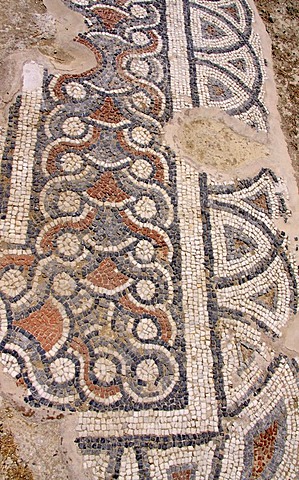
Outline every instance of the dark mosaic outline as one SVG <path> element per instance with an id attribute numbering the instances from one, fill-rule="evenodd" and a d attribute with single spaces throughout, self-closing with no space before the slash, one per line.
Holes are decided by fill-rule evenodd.
<path id="1" fill-rule="evenodd" d="M 251 98 L 243 101 L 241 107 L 228 109 L 227 113 L 232 116 L 241 114 L 246 112 L 253 106 L 257 106 L 261 113 L 267 126 L 268 111 L 259 98 L 263 84 L 263 77 L 259 60 L 254 50 L 249 41 L 252 31 L 252 21 L 253 15 L 245 0 L 238 0 L 243 9 L 246 21 L 246 27 L 245 32 L 241 32 L 223 15 L 209 7 L 192 2 L 192 0 L 186 0 L 183 2 L 184 14 L 184 23 L 187 42 L 187 53 L 189 65 L 190 83 L 190 88 L 193 105 L 193 107 L 201 107 L 200 99 L 198 94 L 196 65 L 206 65 L 225 74 L 242 88 Z M 230 47 L 209 48 L 202 48 L 198 50 L 194 47 L 190 22 L 191 11 L 191 7 L 204 12 L 208 13 L 224 22 L 240 39 L 239 43 Z M 222 66 L 216 64 L 209 60 L 198 59 L 196 56 L 196 51 L 206 53 L 217 54 L 236 50 L 244 46 L 246 46 L 253 59 L 256 70 L 256 76 L 253 86 L 250 88 L 234 74 Z M 214 3 L 217 7 L 217 2 L 212 2 Z M 257 127 L 253 123 L 252 127 Z"/>
<path id="2" fill-rule="evenodd" d="M 0 172 L 0 217 L 3 221 L 6 219 L 7 207 L 10 191 L 10 184 L 12 169 L 13 158 L 15 146 L 16 134 L 18 127 L 19 118 L 22 99 L 22 95 L 18 95 L 16 99 L 14 104 L 10 107 L 9 111 L 8 122 L 8 128 L 6 134 L 6 138 L 5 145 L 2 157 Z"/>

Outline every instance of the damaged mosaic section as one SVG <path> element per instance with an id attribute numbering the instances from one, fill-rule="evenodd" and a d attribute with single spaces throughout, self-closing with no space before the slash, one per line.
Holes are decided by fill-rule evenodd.
<path id="1" fill-rule="evenodd" d="M 95 54 L 97 66 L 81 74 L 50 75 L 33 64 L 35 83 L 28 83 L 25 69 L 23 91 L 11 109 L 2 163 L 3 200 L 1 215 L 3 253 L 0 259 L 1 323 L 1 359 L 6 371 L 27 388 L 26 401 L 33 409 L 44 405 L 74 412 L 78 417 L 77 443 L 87 471 L 95 479 L 208 479 L 295 478 L 296 448 L 298 441 L 298 412 L 296 408 L 298 363 L 277 352 L 275 341 L 297 309 L 297 275 L 285 235 L 275 225 L 276 219 L 289 214 L 281 190 L 282 180 L 265 168 L 254 178 L 219 184 L 209 175 L 199 172 L 162 142 L 162 129 L 175 111 L 200 105 L 217 107 L 260 130 L 267 129 L 267 111 L 263 103 L 263 62 L 250 8 L 245 1 L 106 1 L 78 0 L 64 3 L 85 15 L 88 31 L 75 39 Z"/>

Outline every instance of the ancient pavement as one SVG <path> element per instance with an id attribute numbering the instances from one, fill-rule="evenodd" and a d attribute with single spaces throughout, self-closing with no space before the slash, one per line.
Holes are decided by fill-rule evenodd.
<path id="1" fill-rule="evenodd" d="M 85 18 L 85 25 L 74 40 L 93 63 L 82 73 L 51 71 L 43 60 L 28 61 L 23 65 L 22 90 L 10 107 L 9 117 L 1 139 L 1 170 L 0 345 L 3 401 L 13 405 L 15 418 L 10 427 L 16 436 L 21 455 L 35 479 L 110 480 L 205 480 L 296 479 L 298 470 L 299 417 L 298 404 L 299 341 L 297 307 L 298 191 L 278 118 L 269 40 L 253 3 L 246 0 L 64 0 L 71 13 Z"/>

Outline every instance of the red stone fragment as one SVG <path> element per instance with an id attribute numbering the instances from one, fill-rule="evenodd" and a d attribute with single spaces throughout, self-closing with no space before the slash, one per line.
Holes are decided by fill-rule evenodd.
<path id="1" fill-rule="evenodd" d="M 114 289 L 123 285 L 127 282 L 129 278 L 125 275 L 119 272 L 116 265 L 110 258 L 107 258 L 101 262 L 98 268 L 87 276 L 87 280 L 96 286 L 102 288 L 109 290 L 114 290 Z"/>
<path id="2" fill-rule="evenodd" d="M 172 475 L 172 479 L 175 480 L 190 480 L 191 474 L 192 473 L 190 469 L 178 472 L 173 472 Z"/>
<path id="3" fill-rule="evenodd" d="M 52 302 L 51 300 L 48 300 L 38 311 L 34 312 L 24 319 L 13 323 L 14 326 L 22 328 L 34 336 L 38 340 L 45 351 L 47 352 L 58 342 L 62 335 L 63 329 L 63 319 L 59 310 Z"/>
<path id="4" fill-rule="evenodd" d="M 278 424 L 275 420 L 272 425 L 267 429 L 263 432 L 262 432 L 254 438 L 254 456 L 253 467 L 251 476 L 251 480 L 258 479 L 262 473 L 265 469 L 272 458 L 275 450 L 275 443 L 278 431 Z"/>
<path id="5" fill-rule="evenodd" d="M 102 7 L 94 10 L 94 11 L 101 19 L 106 29 L 110 31 L 114 29 L 119 22 L 125 18 L 125 15 L 118 11 L 110 8 Z"/>
<path id="6" fill-rule="evenodd" d="M 106 172 L 101 175 L 100 179 L 96 182 L 94 186 L 90 187 L 87 191 L 89 196 L 96 199 L 100 201 L 105 201 L 109 202 L 118 203 L 130 198 L 131 197 L 119 187 L 116 182 L 114 176 L 112 172 Z"/>
<path id="7" fill-rule="evenodd" d="M 108 123 L 116 124 L 124 120 L 124 118 L 121 114 L 119 110 L 115 105 L 113 99 L 110 97 L 106 97 L 102 106 L 97 110 L 90 115 L 91 118 Z"/>

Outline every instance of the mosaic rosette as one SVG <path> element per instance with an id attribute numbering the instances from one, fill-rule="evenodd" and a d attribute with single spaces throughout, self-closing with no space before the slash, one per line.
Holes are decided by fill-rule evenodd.
<path id="1" fill-rule="evenodd" d="M 27 388 L 26 400 L 33 408 L 44 405 L 78 413 L 77 444 L 94 479 L 167 479 L 172 480 L 217 479 L 294 478 L 298 439 L 298 364 L 276 351 L 275 341 L 297 308 L 297 278 L 285 235 L 275 227 L 275 219 L 289 214 L 282 193 L 282 180 L 265 168 L 255 178 L 220 185 L 179 158 L 161 141 L 163 125 L 179 110 L 198 106 L 217 107 L 259 130 L 268 130 L 263 88 L 265 74 L 259 38 L 253 28 L 253 12 L 245 0 L 185 1 L 126 0 L 110 1 L 74 0 L 65 4 L 84 15 L 88 29 L 75 40 L 94 52 L 97 66 L 81 74 L 50 75 L 36 67 L 36 89 L 24 89 L 11 109 L 2 164 L 3 200 L 1 210 L 3 252 L 0 259 L 1 325 L 1 359 L 6 371 Z"/>

